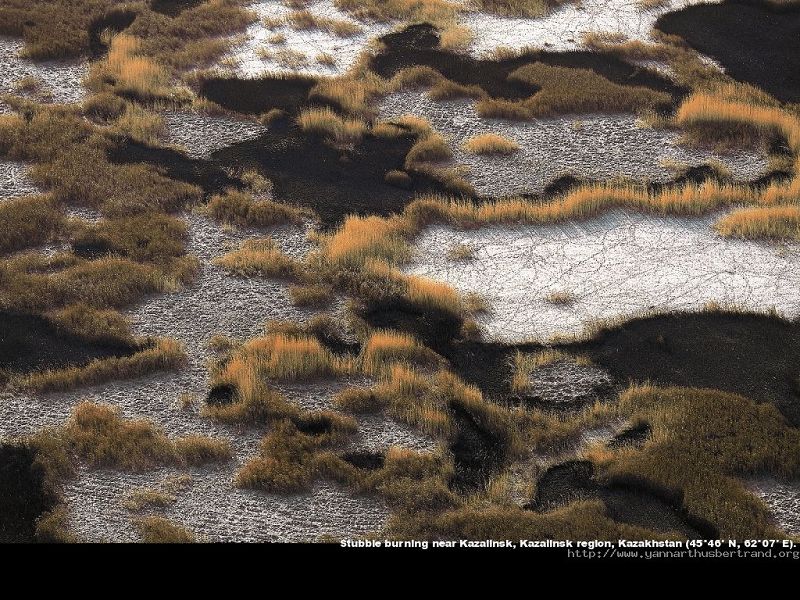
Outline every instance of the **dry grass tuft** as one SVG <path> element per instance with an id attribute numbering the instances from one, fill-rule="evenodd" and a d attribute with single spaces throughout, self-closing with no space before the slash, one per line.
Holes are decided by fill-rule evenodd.
<path id="1" fill-rule="evenodd" d="M 260 277 L 291 278 L 298 274 L 300 267 L 296 261 L 279 250 L 271 238 L 246 240 L 240 249 L 217 258 L 213 262 L 234 274 L 244 277 Z"/>
<path id="2" fill-rule="evenodd" d="M 213 196 L 209 201 L 207 206 L 208 214 L 217 221 L 242 227 L 265 227 L 285 223 L 301 223 L 310 217 L 308 211 L 296 206 L 281 203 L 266 199 L 256 199 L 251 193 L 233 190 L 229 190 L 223 194 Z"/>
<path id="3" fill-rule="evenodd" d="M 145 470 L 164 465 L 196 465 L 227 460 L 231 457 L 231 451 L 227 442 L 199 436 L 171 440 L 151 422 L 142 420 L 123 420 L 117 407 L 83 402 L 76 406 L 64 429 L 65 438 L 76 455 L 94 467 L 109 467 L 134 471 Z"/>
<path id="4" fill-rule="evenodd" d="M 144 517 L 138 518 L 134 520 L 134 524 L 143 542 L 150 544 L 161 544 L 194 543 L 196 540 L 194 534 L 185 528 L 172 522 L 166 518 L 159 516 L 152 515 Z"/>
<path id="5" fill-rule="evenodd" d="M 367 124 L 360 119 L 342 117 L 328 107 L 323 108 L 312 108 L 304 110 L 298 117 L 297 121 L 302 130 L 308 133 L 322 136 L 338 144 L 345 145 L 357 143 L 365 134 L 368 130 Z"/>
<path id="6" fill-rule="evenodd" d="M 514 141 L 497 134 L 489 133 L 476 136 L 471 138 L 464 143 L 464 149 L 468 152 L 481 155 L 510 155 L 518 152 L 520 148 L 518 144 Z"/>

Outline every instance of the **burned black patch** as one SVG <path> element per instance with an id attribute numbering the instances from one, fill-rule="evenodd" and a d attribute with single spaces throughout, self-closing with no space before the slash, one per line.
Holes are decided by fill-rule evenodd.
<path id="1" fill-rule="evenodd" d="M 314 77 L 298 76 L 249 78 L 227 77 L 214 77 L 201 80 L 198 86 L 198 94 L 228 110 L 246 114 L 263 114 L 275 108 L 295 116 L 303 106 L 307 105 L 309 92 L 318 83 Z"/>
<path id="2" fill-rule="evenodd" d="M 800 323 L 787 321 L 776 317 L 754 314 L 708 312 L 704 313 L 679 313 L 632 320 L 614 329 L 602 332 L 595 340 L 581 346 L 578 350 L 589 353 L 593 361 L 624 381 L 651 382 L 663 385 L 716 389 L 740 394 L 754 400 L 774 403 L 792 425 L 800 426 L 800 399 L 792 389 L 792 382 L 800 373 Z"/>
<path id="3" fill-rule="evenodd" d="M 604 483 L 596 479 L 592 463 L 588 461 L 574 460 L 550 467 L 538 480 L 536 496 L 529 508 L 538 512 L 546 512 L 578 500 L 599 499 L 605 504 L 607 517 L 618 522 L 662 532 L 678 532 L 690 539 L 717 539 L 718 533 L 712 525 L 689 515 L 683 507 L 681 495 L 638 481 L 617 481 Z"/>
<path id="4" fill-rule="evenodd" d="M 444 50 L 439 47 L 437 30 L 433 26 L 423 24 L 408 27 L 403 31 L 386 35 L 380 38 L 386 48 L 371 59 L 370 66 L 372 70 L 383 77 L 389 78 L 406 67 L 427 66 L 439 72 L 446 78 L 463 85 L 480 87 L 493 98 L 513 100 L 519 100 L 530 97 L 539 90 L 536 86 L 508 79 L 511 73 L 524 65 L 539 62 L 552 66 L 589 69 L 617 84 L 631 86 L 640 86 L 667 93 L 677 100 L 688 92 L 658 74 L 635 66 L 611 55 L 585 51 L 559 52 L 528 51 L 517 57 L 497 60 L 477 58 Z"/>
<path id="5" fill-rule="evenodd" d="M 466 494 L 485 489 L 491 478 L 503 463 L 505 459 L 505 448 L 502 440 L 498 439 L 475 419 L 473 415 L 458 404 L 451 403 L 450 410 L 457 431 L 449 444 L 449 448 L 453 455 L 454 465 L 454 473 L 450 481 L 450 488 L 458 493 Z"/>
<path id="6" fill-rule="evenodd" d="M 237 390 L 235 385 L 231 384 L 218 384 L 211 388 L 207 396 L 206 402 L 210 405 L 218 406 L 221 405 L 228 405 L 233 403 L 237 396 Z"/>
<path id="7" fill-rule="evenodd" d="M 304 434 L 312 436 L 320 436 L 331 433 L 334 427 L 334 423 L 328 416 L 324 415 L 311 414 L 309 415 L 302 415 L 293 419 L 293 422 L 298 431 Z"/>
<path id="8" fill-rule="evenodd" d="M 700 4 L 661 16 L 654 27 L 664 32 L 682 37 L 695 49 L 719 61 L 731 77 L 762 87 L 783 102 L 800 102 L 800 4 L 788 4 L 783 7 L 759 0 L 728 0 L 720 4 Z"/>
<path id="9" fill-rule="evenodd" d="M 287 124 L 283 127 L 271 127 L 269 131 L 256 138 L 221 149 L 212 155 L 212 161 L 220 167 L 232 168 L 237 171 L 253 168 L 259 171 L 273 183 L 274 195 L 276 199 L 301 205 L 316 211 L 325 226 L 337 225 L 346 215 L 352 214 L 385 216 L 402 211 L 413 199 L 416 193 L 445 191 L 443 185 L 423 174 L 411 173 L 410 189 L 403 189 L 387 184 L 384 179 L 387 171 L 403 169 L 406 155 L 415 141 L 415 136 L 411 135 L 388 139 L 367 135 L 353 149 L 338 149 L 326 143 L 318 137 L 306 135 L 295 125 Z"/>
<path id="10" fill-rule="evenodd" d="M 119 164 L 128 164 L 143 163 L 153 166 L 170 178 L 199 186 L 207 193 L 214 193 L 223 191 L 229 188 L 241 188 L 242 184 L 219 165 L 200 159 L 189 158 L 184 153 L 168 148 L 150 146 L 130 140 L 119 140 L 116 144 L 109 149 L 107 154 L 110 161 Z"/>
<path id="11" fill-rule="evenodd" d="M 383 454 L 374 452 L 350 452 L 342 454 L 341 458 L 346 462 L 359 469 L 369 471 L 374 471 L 383 468 L 385 462 L 385 458 Z"/>
<path id="12" fill-rule="evenodd" d="M 201 5 L 206 0 L 151 0 L 150 4 L 152 11 L 172 17 L 177 16 L 185 10 Z"/>
<path id="13" fill-rule="evenodd" d="M 38 316 L 4 313 L 0 313 L 0 369 L 6 372 L 19 373 L 30 373 L 35 371 L 59 369 L 83 366 L 96 359 L 130 356 L 142 348 L 128 342 L 109 340 L 104 342 L 88 341 L 59 329 L 48 320 Z"/>
<path id="14" fill-rule="evenodd" d="M 36 451 L 28 446 L 20 444 L 2 443 L 0 447 L 0 543 L 25 543 L 35 541 L 36 522 L 41 516 L 55 507 L 57 500 L 54 494 L 46 489 L 44 473 L 42 468 L 36 464 Z"/>

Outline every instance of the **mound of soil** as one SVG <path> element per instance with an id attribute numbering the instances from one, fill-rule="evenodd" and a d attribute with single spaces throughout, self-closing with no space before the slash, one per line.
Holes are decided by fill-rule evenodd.
<path id="1" fill-rule="evenodd" d="M 797 3 L 781 7 L 758 0 L 729 0 L 721 4 L 701 4 L 687 7 L 679 11 L 666 14 L 659 18 L 654 27 L 666 33 L 680 36 L 697 50 L 716 59 L 733 78 L 760 86 L 780 100 L 787 102 L 800 102 L 800 7 Z"/>
<path id="2" fill-rule="evenodd" d="M 42 370 L 83 366 L 95 359 L 129 356 L 140 350 L 138 346 L 121 342 L 107 343 L 90 342 L 61 331 L 46 319 L 37 316 L 0 313 L 0 369 L 7 372 L 26 373 Z"/>
<path id="3" fill-rule="evenodd" d="M 711 525 L 688 515 L 682 507 L 682 500 L 664 491 L 627 483 L 600 483 L 594 477 L 594 468 L 591 462 L 575 460 L 551 467 L 539 479 L 536 496 L 530 508 L 542 513 L 578 500 L 599 499 L 605 503 L 607 516 L 615 521 L 663 532 L 678 532 L 690 539 L 714 539 L 719 536 Z"/>
<path id="4" fill-rule="evenodd" d="M 311 89 L 317 82 L 316 78 L 300 75 L 281 77 L 242 78 L 232 77 L 216 77 L 200 80 L 198 88 L 198 94 L 226 109 L 245 114 L 262 114 L 274 109 L 280 109 L 291 115 L 296 115 L 301 107 L 308 104 L 308 95 Z"/>
<path id="5" fill-rule="evenodd" d="M 478 85 L 492 97 L 514 100 L 530 97 L 540 88 L 508 79 L 509 74 L 524 65 L 537 62 L 555 66 L 590 69 L 617 84 L 633 86 L 642 86 L 667 93 L 676 98 L 682 97 L 686 92 L 658 74 L 627 63 L 620 59 L 609 55 L 585 51 L 561 52 L 530 51 L 518 57 L 499 60 L 477 59 L 470 56 L 444 50 L 439 47 L 439 36 L 436 28 L 427 24 L 411 25 L 400 32 L 388 34 L 380 38 L 386 48 L 371 59 L 370 68 L 383 77 L 390 77 L 404 68 L 417 65 L 431 67 L 449 79 L 463 85 Z"/>
<path id="6" fill-rule="evenodd" d="M 57 500 L 54 496 L 45 490 L 43 470 L 35 464 L 35 450 L 24 445 L 8 444 L 0 444 L 0 543 L 27 543 L 35 540 L 36 520 L 46 512 L 54 508 Z"/>
<path id="7" fill-rule="evenodd" d="M 387 171 L 404 169 L 405 156 L 416 140 L 411 134 L 391 139 L 367 136 L 352 149 L 342 150 L 333 147 L 316 136 L 309 136 L 292 124 L 284 123 L 282 127 L 273 127 L 261 136 L 222 149 L 212 154 L 212 161 L 220 167 L 224 166 L 236 170 L 253 168 L 263 173 L 273 184 L 274 195 L 276 199 L 301 205 L 313 209 L 319 216 L 324 226 L 336 225 L 348 214 L 369 214 L 385 216 L 401 211 L 420 192 L 444 192 L 443 185 L 423 174 L 410 173 L 410 189 L 403 189 L 387 184 L 384 179 Z"/>
<path id="8" fill-rule="evenodd" d="M 651 381 L 658 384 L 717 389 L 740 394 L 757 401 L 773 402 L 793 426 L 800 426 L 800 323 L 764 315 L 709 312 L 705 313 L 683 313 L 632 320 L 617 328 L 603 332 L 594 340 L 581 346 L 579 350 L 589 353 L 593 361 L 624 381 L 631 380 L 638 382 Z"/>

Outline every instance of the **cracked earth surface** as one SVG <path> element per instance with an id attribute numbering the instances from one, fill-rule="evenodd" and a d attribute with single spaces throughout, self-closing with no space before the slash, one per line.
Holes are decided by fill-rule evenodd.
<path id="1" fill-rule="evenodd" d="M 532 227 L 489 227 L 466 232 L 445 227 L 431 227 L 416 239 L 416 256 L 406 268 L 407 272 L 443 281 L 464 292 L 476 292 L 486 297 L 492 310 L 478 319 L 490 338 L 507 341 L 546 340 L 559 335 L 579 334 L 596 320 L 632 316 L 645 312 L 700 309 L 709 301 L 761 311 L 773 308 L 791 318 L 800 314 L 800 300 L 796 291 L 800 283 L 800 247 L 797 243 L 771 244 L 720 238 L 712 228 L 718 215 L 695 218 L 661 218 L 648 215 L 616 211 L 596 219 Z M 456 244 L 468 245 L 475 252 L 472 260 L 452 261 L 447 252 Z M 575 301 L 567 305 L 551 304 L 546 297 L 555 292 L 571 293 Z"/>
<path id="2" fill-rule="evenodd" d="M 312 75 L 334 75 L 344 73 L 353 65 L 362 51 L 366 49 L 371 41 L 394 28 L 395 24 L 357 21 L 346 13 L 336 8 L 332 0 L 322 0 L 304 3 L 303 8 L 319 18 L 348 22 L 360 26 L 361 32 L 349 37 L 340 37 L 328 31 L 317 29 L 295 29 L 284 22 L 272 28 L 265 26 L 265 22 L 273 19 L 282 20 L 294 10 L 277 0 L 269 0 L 255 3 L 251 8 L 257 13 L 259 20 L 248 28 L 244 35 L 245 40 L 219 62 L 221 67 L 232 69 L 236 74 L 246 77 L 256 77 L 265 73 L 294 72 Z M 304 57 L 302 63 L 291 66 L 275 58 L 264 58 L 260 53 L 263 49 L 278 54 L 282 52 Z M 321 64 L 318 60 L 319 55 L 330 55 L 336 60 L 334 65 Z M 271 42 L 274 36 L 281 36 L 286 39 L 280 43 Z"/>
<path id="3" fill-rule="evenodd" d="M 465 13 L 459 20 L 475 32 L 475 39 L 470 49 L 473 54 L 482 55 L 500 47 L 518 50 L 527 47 L 558 51 L 583 48 L 582 37 L 589 33 L 611 33 L 631 40 L 652 41 L 651 31 L 657 19 L 663 14 L 694 4 L 700 3 L 704 0 L 666 0 L 662 6 L 644 10 L 638 0 L 579 0 L 574 2 L 567 2 L 544 17 L 535 19 L 497 15 L 477 11 Z"/>
<path id="4" fill-rule="evenodd" d="M 476 114 L 473 101 L 464 100 L 436 102 L 419 92 L 410 91 L 390 95 L 380 104 L 380 116 L 386 120 L 410 113 L 428 119 L 436 130 L 446 136 L 454 154 L 452 161 L 467 168 L 466 176 L 479 194 L 497 197 L 522 193 L 537 193 L 557 177 L 567 174 L 593 179 L 607 179 L 624 176 L 636 180 L 667 181 L 676 175 L 672 165 L 688 166 L 717 161 L 726 166 L 735 179 L 750 180 L 759 176 L 767 167 L 766 157 L 754 152 L 740 152 L 722 155 L 706 150 L 685 147 L 678 144 L 679 133 L 641 126 L 634 115 L 574 115 L 523 122 L 479 118 Z M 464 151 L 462 146 L 469 138 L 486 133 L 500 134 L 518 143 L 520 151 L 508 156 L 478 156 Z"/>
<path id="5" fill-rule="evenodd" d="M 35 61 L 19 57 L 25 43 L 20 39 L 0 36 L 0 93 L 9 93 L 14 91 L 15 84 L 25 77 L 34 77 L 41 82 L 43 95 L 37 99 L 60 104 L 70 104 L 79 102 L 85 97 L 85 90 L 82 84 L 82 80 L 88 69 L 88 62 L 83 60 L 59 60 Z M 11 111 L 8 106 L 0 101 L 0 114 Z"/>

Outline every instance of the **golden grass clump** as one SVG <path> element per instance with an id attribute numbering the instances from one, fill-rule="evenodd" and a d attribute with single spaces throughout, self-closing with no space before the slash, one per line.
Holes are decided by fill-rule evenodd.
<path id="1" fill-rule="evenodd" d="M 361 363 L 363 371 L 373 374 L 380 374 L 388 366 L 399 362 L 421 366 L 434 365 L 441 360 L 436 354 L 415 340 L 413 336 L 405 333 L 387 330 L 387 331 L 374 331 L 363 345 L 361 356 Z"/>
<path id="2" fill-rule="evenodd" d="M 458 292 L 445 283 L 438 282 L 424 277 L 416 276 L 408 276 L 406 280 L 408 287 L 407 296 L 410 301 L 417 305 L 454 314 L 459 314 L 463 312 L 463 304 L 462 299 Z"/>
<path id="3" fill-rule="evenodd" d="M 433 132 L 419 138 L 406 155 L 405 164 L 406 169 L 412 169 L 417 163 L 428 162 L 438 162 L 447 161 L 452 158 L 452 150 L 443 136 L 438 133 Z"/>
<path id="4" fill-rule="evenodd" d="M 344 374 L 353 369 L 349 359 L 338 357 L 322 346 L 317 339 L 302 334 L 292 335 L 281 333 L 274 333 L 248 341 L 225 366 L 220 376 L 220 380 L 235 385 L 240 394 L 244 393 L 248 390 L 257 390 L 264 379 L 295 380 Z"/>
<path id="5" fill-rule="evenodd" d="M 309 92 L 309 100 L 327 104 L 357 119 L 371 119 L 374 115 L 374 110 L 370 103 L 387 90 L 387 84 L 382 78 L 366 70 L 357 76 L 349 74 L 334 78 L 321 79 Z"/>
<path id="6" fill-rule="evenodd" d="M 142 420 L 125 420 L 120 415 L 119 409 L 111 406 L 82 402 L 76 406 L 64 429 L 65 438 L 75 453 L 92 467 L 110 467 L 134 471 L 145 470 L 165 465 L 205 464 L 229 459 L 232 453 L 227 442 L 199 436 L 172 440 L 151 422 Z"/>
<path id="7" fill-rule="evenodd" d="M 472 137 L 464 143 L 464 149 L 468 152 L 481 155 L 510 155 L 519 151 L 520 147 L 516 142 L 498 134 L 488 133 Z"/>
<path id="8" fill-rule="evenodd" d="M 259 425 L 267 424 L 276 419 L 285 418 L 296 415 L 298 411 L 297 407 L 291 404 L 278 392 L 270 388 L 263 382 L 257 380 L 255 374 L 252 370 L 245 372 L 240 368 L 232 372 L 227 372 L 222 375 L 237 384 L 236 395 L 233 402 L 226 404 L 208 404 L 203 407 L 201 414 L 211 419 L 225 423 L 234 424 Z"/>
<path id="9" fill-rule="evenodd" d="M 292 28 L 300 30 L 312 30 L 314 29 L 327 31 L 343 38 L 351 37 L 359 34 L 363 30 L 357 23 L 346 20 L 329 18 L 316 15 L 307 10 L 297 10 L 289 14 L 286 18 Z"/>
<path id="10" fill-rule="evenodd" d="M 800 433 L 787 425 L 785 420 L 772 404 L 759 404 L 737 395 L 712 390 L 640 386 L 631 388 L 621 395 L 619 403 L 620 412 L 632 420 L 647 421 L 652 427 L 652 439 L 641 451 L 620 453 L 610 464 L 603 467 L 603 476 L 616 481 L 632 478 L 646 481 L 663 489 L 682 492 L 684 506 L 690 514 L 710 522 L 717 527 L 721 538 L 771 538 L 776 536 L 768 512 L 762 503 L 745 489 L 738 477 L 768 473 L 790 479 L 800 474 Z"/>
<path id="11" fill-rule="evenodd" d="M 447 50 L 462 50 L 468 47 L 474 38 L 474 34 L 469 27 L 461 25 L 450 25 L 441 31 L 440 36 L 440 47 Z"/>
<path id="12" fill-rule="evenodd" d="M 134 524 L 143 542 L 150 544 L 162 544 L 195 543 L 196 539 L 193 533 L 187 529 L 170 521 L 165 517 L 154 515 L 149 515 L 143 517 L 135 518 Z"/>
<path id="13" fill-rule="evenodd" d="M 586 184 L 568 192 L 564 196 L 542 203 L 534 203 L 517 197 L 479 204 L 433 196 L 422 197 L 409 207 L 408 211 L 411 216 L 448 220 L 460 225 L 473 226 L 482 224 L 519 222 L 532 224 L 556 222 L 574 218 L 589 218 L 615 207 L 652 212 L 657 214 L 698 215 L 728 206 L 755 202 L 758 198 L 757 192 L 748 186 L 707 181 L 699 184 L 691 183 L 651 192 L 642 186 L 610 183 Z"/>
<path id="14" fill-rule="evenodd" d="M 591 70 L 548 65 L 536 62 L 521 67 L 509 75 L 510 80 L 535 85 L 541 89 L 530 98 L 517 102 L 487 98 L 480 100 L 476 106 L 479 116 L 507 118 L 519 120 L 573 113 L 608 112 L 636 112 L 669 105 L 672 99 L 668 94 L 643 87 L 616 84 Z"/>
<path id="15" fill-rule="evenodd" d="M 396 220 L 389 220 L 374 216 L 348 216 L 340 228 L 322 242 L 322 254 L 326 262 L 339 268 L 360 266 L 370 259 L 382 260 L 397 263 L 403 261 L 409 256 L 409 246 L 403 238 L 401 224 Z"/>
<path id="16" fill-rule="evenodd" d="M 254 277 L 258 276 L 280 278 L 291 278 L 298 274 L 300 268 L 297 262 L 277 248 L 274 241 L 270 238 L 246 240 L 239 249 L 214 259 L 213 263 L 235 274 L 244 277 Z"/>
<path id="17" fill-rule="evenodd" d="M 116 34 L 110 40 L 110 46 L 106 60 L 96 65 L 89 76 L 90 85 L 94 85 L 98 89 L 102 89 L 102 84 L 110 84 L 117 93 L 132 95 L 142 99 L 155 99 L 169 96 L 168 86 L 169 76 L 162 67 L 151 59 L 141 55 L 142 43 L 139 39 L 127 34 Z"/>
<path id="18" fill-rule="evenodd" d="M 774 106 L 765 106 L 753 101 L 752 93 L 747 95 L 744 102 L 741 98 L 742 91 L 747 89 L 743 87 L 728 86 L 715 93 L 697 93 L 685 100 L 676 113 L 675 122 L 682 127 L 712 128 L 724 125 L 731 127 L 754 128 L 767 134 L 778 133 L 785 137 L 792 151 L 796 156 L 800 151 L 800 119 L 786 111 Z"/>
<path id="19" fill-rule="evenodd" d="M 715 225 L 718 232 L 723 236 L 750 239 L 771 238 L 800 240 L 800 206 L 766 206 L 743 209 L 734 212 L 721 218 Z"/>
<path id="20" fill-rule="evenodd" d="M 334 297 L 334 291 L 332 286 L 321 283 L 311 283 L 300 285 L 289 285 L 289 292 L 292 302 L 296 306 L 312 306 L 316 307 L 323 306 L 331 302 Z"/>
<path id="21" fill-rule="evenodd" d="M 310 213 L 302 208 L 266 199 L 257 199 L 249 192 L 234 190 L 228 190 L 227 192 L 213 196 L 208 202 L 207 209 L 209 216 L 220 222 L 245 227 L 267 227 L 278 224 L 287 223 L 301 223 L 310 217 Z"/>
<path id="22" fill-rule="evenodd" d="M 322 108 L 312 108 L 304 110 L 298 117 L 297 121 L 302 130 L 308 133 L 322 136 L 338 144 L 353 144 L 358 142 L 368 130 L 367 124 L 362 119 L 342 117 L 328 107 Z"/>

